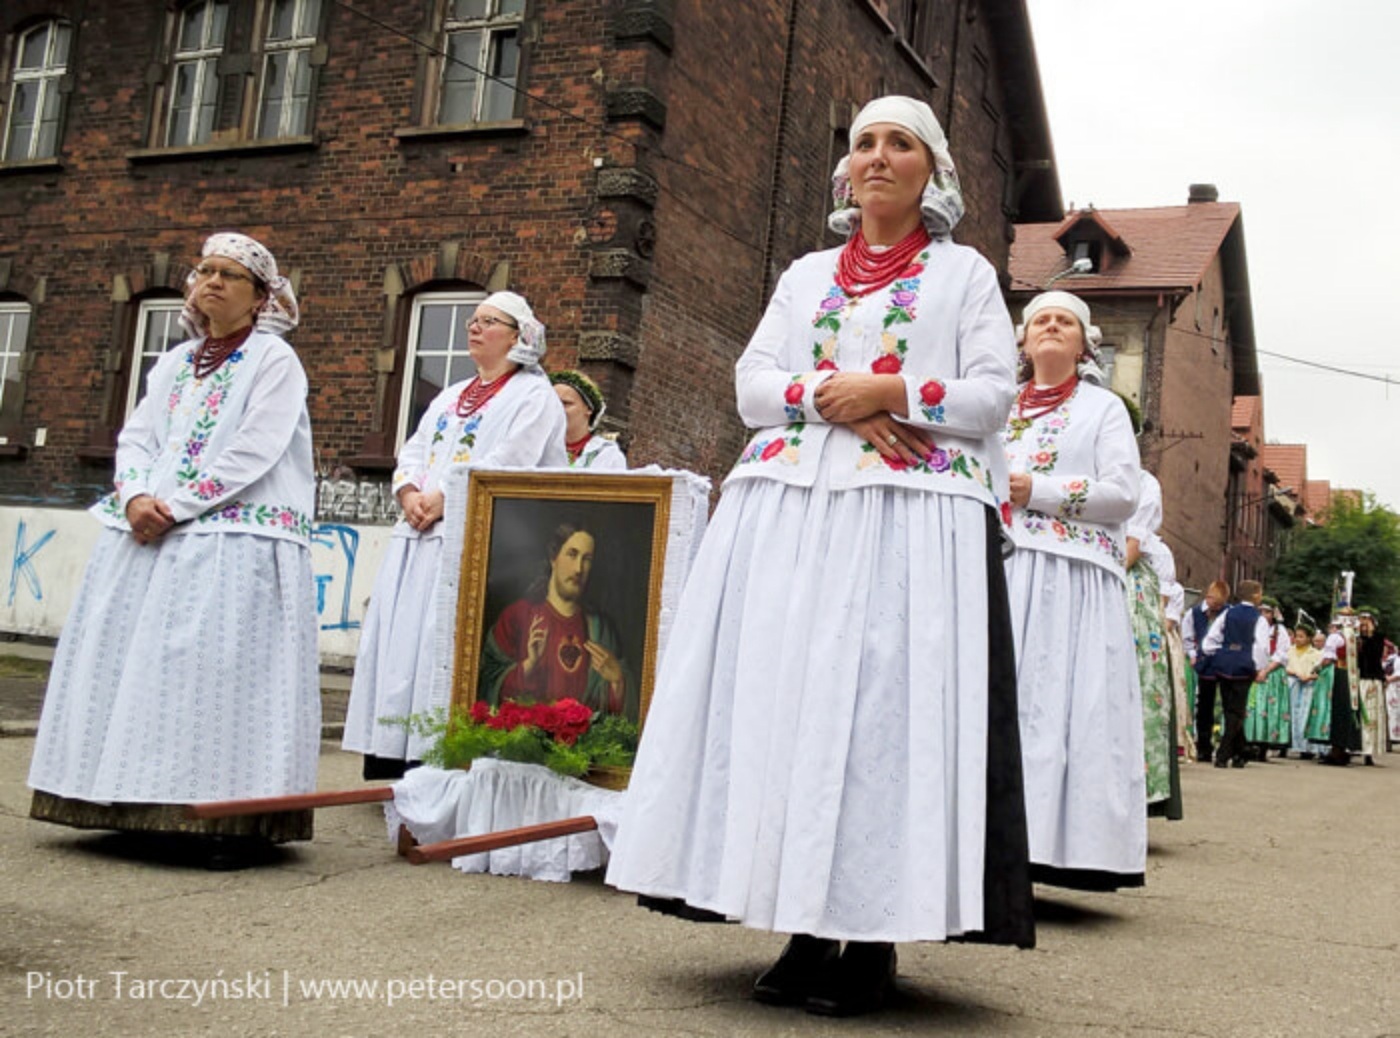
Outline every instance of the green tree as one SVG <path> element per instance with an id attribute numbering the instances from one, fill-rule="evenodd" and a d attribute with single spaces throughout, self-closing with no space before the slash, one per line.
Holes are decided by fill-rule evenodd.
<path id="1" fill-rule="evenodd" d="M 1375 502 L 1373 495 L 1367 494 L 1361 502 L 1344 495 L 1336 498 L 1324 517 L 1324 524 L 1299 530 L 1288 550 L 1274 563 L 1268 581 L 1268 591 L 1283 604 L 1290 625 L 1301 607 L 1321 624 L 1326 624 L 1332 613 L 1332 589 L 1341 571 L 1354 572 L 1352 602 L 1356 605 L 1370 605 L 1381 612 L 1381 627 L 1392 633 L 1400 629 L 1400 516 Z"/>

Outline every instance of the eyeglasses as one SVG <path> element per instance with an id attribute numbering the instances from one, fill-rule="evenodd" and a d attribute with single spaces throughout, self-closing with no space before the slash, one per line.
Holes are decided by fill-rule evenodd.
<path id="1" fill-rule="evenodd" d="M 498 325 L 506 327 L 513 330 L 519 327 L 513 322 L 489 316 L 480 316 L 474 314 L 467 322 L 468 327 L 474 324 L 488 330 Z"/>
<path id="2" fill-rule="evenodd" d="M 228 268 L 224 268 L 207 264 L 202 264 L 194 268 L 194 273 L 201 279 L 207 280 L 217 276 L 226 282 L 244 282 L 253 283 L 255 279 L 251 276 Z"/>

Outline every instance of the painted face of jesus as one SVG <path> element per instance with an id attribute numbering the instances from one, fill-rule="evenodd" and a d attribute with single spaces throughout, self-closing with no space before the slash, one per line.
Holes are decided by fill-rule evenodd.
<path id="1" fill-rule="evenodd" d="M 585 531 L 577 531 L 566 540 L 551 563 L 551 589 L 556 596 L 564 601 L 578 602 L 584 594 L 593 561 L 595 542 L 593 536 Z"/>

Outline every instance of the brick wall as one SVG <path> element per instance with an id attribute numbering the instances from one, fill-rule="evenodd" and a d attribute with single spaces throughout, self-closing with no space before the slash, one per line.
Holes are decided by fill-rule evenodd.
<path id="1" fill-rule="evenodd" d="M 69 17 L 77 27 L 66 125 L 58 161 L 0 169 L 0 299 L 27 299 L 35 308 L 24 412 L 10 442 L 30 445 L 24 456 L 0 456 L 0 496 L 73 504 L 86 501 L 110 480 L 110 453 L 129 367 L 135 305 L 154 294 L 174 294 L 206 233 L 235 227 L 264 240 L 298 281 L 304 321 L 292 337 L 310 377 L 312 420 L 319 466 L 381 477 L 395 446 L 388 418 L 403 374 L 391 351 L 405 336 L 407 305 L 415 291 L 446 286 L 509 287 L 528 296 L 549 329 L 550 367 L 580 364 L 603 383 L 634 463 L 659 461 L 722 477 L 744 440 L 733 409 L 732 369 L 777 274 L 795 256 L 821 244 L 836 131 L 854 106 L 883 91 L 926 96 L 946 125 L 970 209 L 958 236 L 1005 269 L 1009 224 L 1003 205 L 1011 163 L 1007 111 L 989 25 L 973 0 L 932 3 L 922 62 L 867 0 L 801 4 L 790 32 L 787 1 L 585 0 L 533 5 L 527 17 L 526 86 L 570 114 L 533 104 L 516 110 L 524 124 L 510 133 L 419 133 L 424 55 L 410 43 L 332 3 L 326 7 L 312 140 L 274 148 L 155 149 L 151 120 L 168 5 L 122 0 L 106 3 L 16 0 L 0 13 L 0 31 L 13 35 L 40 13 Z M 412 35 L 430 25 L 429 4 L 363 0 L 355 6 Z"/>

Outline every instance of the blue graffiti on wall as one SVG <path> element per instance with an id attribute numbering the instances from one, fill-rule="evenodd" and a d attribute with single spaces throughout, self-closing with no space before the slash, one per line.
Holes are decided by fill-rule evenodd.
<path id="1" fill-rule="evenodd" d="M 311 541 L 315 544 L 341 552 L 345 567 L 344 585 L 339 604 L 339 618 L 321 624 L 321 630 L 352 630 L 361 627 L 360 621 L 350 619 L 351 607 L 351 593 L 360 535 L 358 531 L 349 526 L 331 523 L 316 523 L 311 534 Z M 326 618 L 328 589 L 335 579 L 333 574 L 317 573 L 315 577 L 317 597 L 317 612 L 322 618 Z"/>
<path id="2" fill-rule="evenodd" d="M 22 576 L 30 593 L 36 601 L 43 601 L 42 586 L 38 573 L 33 564 L 33 558 L 54 536 L 57 531 L 50 529 L 30 547 L 26 547 L 27 525 L 22 519 L 18 521 L 9 587 L 8 605 L 14 605 L 19 580 Z"/>

